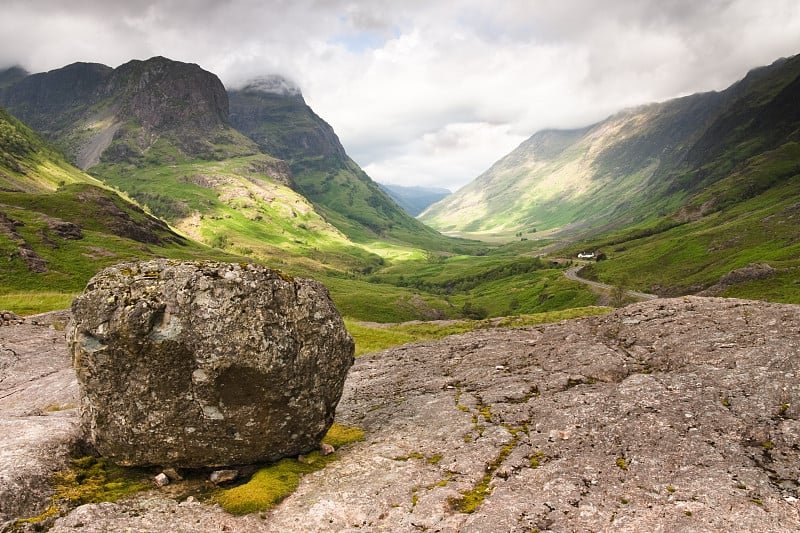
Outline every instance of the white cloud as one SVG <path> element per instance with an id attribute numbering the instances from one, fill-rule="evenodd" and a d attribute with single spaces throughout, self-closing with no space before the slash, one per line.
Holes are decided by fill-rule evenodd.
<path id="1" fill-rule="evenodd" d="M 76 61 L 94 61 L 116 66 L 128 60 L 160 55 L 196 63 L 218 74 L 229 87 L 266 74 L 281 74 L 298 83 L 311 107 L 335 128 L 349 154 L 377 181 L 457 188 L 475 177 L 540 128 L 585 126 L 624 107 L 706 90 L 722 89 L 745 74 L 748 69 L 800 51 L 800 4 L 795 0 L 756 2 L 749 0 L 611 0 L 600 2 L 589 0 L 374 0 L 366 3 L 349 0 L 72 0 L 4 0 L 0 31 L 0 67 L 18 63 L 33 71 L 49 70 Z"/>

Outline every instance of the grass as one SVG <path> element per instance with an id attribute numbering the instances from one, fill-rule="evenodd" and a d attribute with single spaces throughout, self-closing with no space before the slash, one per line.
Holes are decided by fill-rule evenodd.
<path id="1" fill-rule="evenodd" d="M 461 320 L 454 323 L 429 322 L 390 324 L 371 324 L 358 322 L 351 319 L 346 320 L 346 326 L 356 343 L 356 356 L 386 349 L 411 342 L 441 339 L 447 336 L 482 329 L 498 327 L 517 328 L 608 313 L 609 308 L 599 307 L 582 307 L 541 313 L 506 317 L 498 319 L 476 320 Z"/>
<path id="2" fill-rule="evenodd" d="M 612 284 L 617 280 L 626 279 L 632 288 L 649 292 L 656 288 L 673 295 L 693 292 L 711 286 L 731 271 L 755 263 L 767 263 L 778 269 L 777 275 L 771 278 L 751 281 L 728 287 L 721 295 L 790 303 L 800 303 L 800 283 L 796 282 L 800 259 L 800 227 L 796 222 L 796 200 L 800 195 L 800 179 L 795 178 L 784 181 L 725 210 L 711 213 L 695 221 L 680 225 L 655 234 L 618 243 L 607 249 L 609 260 L 586 267 L 582 275 Z M 604 248 L 603 241 L 595 243 L 597 247 Z"/>
<path id="3" fill-rule="evenodd" d="M 285 458 L 256 472 L 249 481 L 241 485 L 220 491 L 214 498 L 224 510 L 232 514 L 242 515 L 270 509 L 296 490 L 303 476 L 322 469 L 328 464 L 336 460 L 336 454 L 323 456 L 317 450 L 297 459 Z M 322 442 L 337 447 L 364 440 L 364 432 L 358 428 L 334 424 Z"/>
<path id="4" fill-rule="evenodd" d="M 26 316 L 59 309 L 65 309 L 70 307 L 72 301 L 78 293 L 44 292 L 32 291 L 21 293 L 0 294 L 0 309 L 4 309 L 11 310 L 17 314 L 22 316 Z"/>

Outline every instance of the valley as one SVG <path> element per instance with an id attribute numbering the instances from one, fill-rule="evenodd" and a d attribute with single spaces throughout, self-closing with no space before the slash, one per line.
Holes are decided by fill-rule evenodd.
<path id="1" fill-rule="evenodd" d="M 349 157 L 332 128 L 305 103 L 300 89 L 280 77 L 259 78 L 235 90 L 226 89 L 215 75 L 196 66 L 158 57 L 113 68 L 84 62 L 37 75 L 11 69 L 0 74 L 0 146 L 0 210 L 4 218 L 0 240 L 6 263 L 0 274 L 0 307 L 24 314 L 65 307 L 93 274 L 104 266 L 132 258 L 168 257 L 260 262 L 294 276 L 316 277 L 328 287 L 338 307 L 350 321 L 401 323 L 412 320 L 481 319 L 585 309 L 611 300 L 564 274 L 580 250 L 600 250 L 607 259 L 584 267 L 581 277 L 627 290 L 670 297 L 710 290 L 716 295 L 800 303 L 800 227 L 797 207 L 800 196 L 800 123 L 793 102 L 800 78 L 800 59 L 793 57 L 753 71 L 731 88 L 622 111 L 586 129 L 539 131 L 470 184 L 450 196 L 435 191 L 395 189 L 394 196 L 440 194 L 417 219 L 407 213 Z M 757 263 L 770 267 L 761 274 L 745 278 L 730 275 Z M 52 230 L 55 218 L 80 229 L 70 238 Z"/>

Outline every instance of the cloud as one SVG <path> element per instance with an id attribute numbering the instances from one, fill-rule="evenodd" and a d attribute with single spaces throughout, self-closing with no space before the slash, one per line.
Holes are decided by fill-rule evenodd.
<path id="1" fill-rule="evenodd" d="M 702 91 L 725 88 L 752 68 L 800 52 L 800 4 L 794 0 L 755 2 L 748 0 L 645 0 L 634 2 L 626 0 L 508 0 L 496 3 L 479 0 L 374 0 L 366 3 L 347 0 L 72 0 L 5 0 L 0 27 L 0 67 L 19 63 L 33 72 L 56 68 L 75 61 L 95 61 L 115 66 L 127 61 L 159 55 L 196 63 L 218 74 L 228 87 L 240 86 L 255 77 L 279 73 L 298 84 L 311 107 L 334 127 L 349 154 L 376 180 L 407 185 L 439 185 L 454 189 L 467 183 L 538 129 L 579 127 L 601 120 L 621 108 Z"/>

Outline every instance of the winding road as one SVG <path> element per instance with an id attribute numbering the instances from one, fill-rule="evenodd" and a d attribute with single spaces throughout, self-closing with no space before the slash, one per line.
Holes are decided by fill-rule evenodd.
<path id="1" fill-rule="evenodd" d="M 578 272 L 582 269 L 584 265 L 579 265 L 567 269 L 564 273 L 565 277 L 570 280 L 585 284 L 598 289 L 610 291 L 614 289 L 614 286 L 586 279 L 579 277 Z M 626 294 L 632 297 L 642 300 L 651 300 L 659 298 L 657 295 L 629 290 L 627 290 Z"/>

